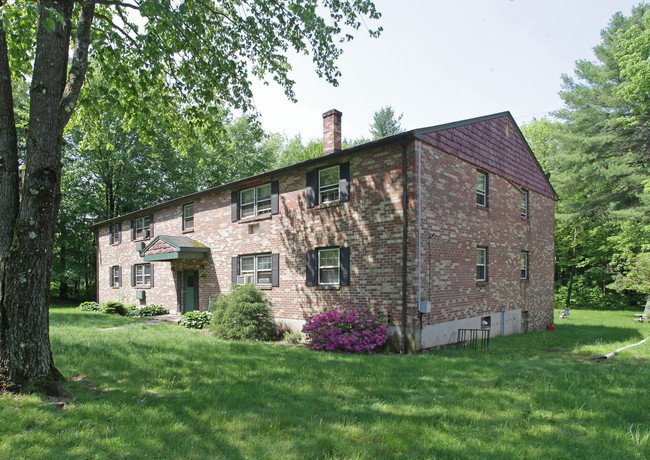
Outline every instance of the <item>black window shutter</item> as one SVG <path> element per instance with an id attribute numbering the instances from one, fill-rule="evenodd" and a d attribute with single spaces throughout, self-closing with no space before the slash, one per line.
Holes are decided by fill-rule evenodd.
<path id="1" fill-rule="evenodd" d="M 113 230 L 114 226 L 115 225 L 111 225 L 109 228 L 109 243 L 110 245 L 114 244 Z"/>
<path id="2" fill-rule="evenodd" d="M 197 311 L 200 311 L 199 302 L 199 271 L 195 269 L 194 274 L 194 287 L 195 285 L 194 292 L 194 306 Z"/>
<path id="3" fill-rule="evenodd" d="M 272 254 L 272 264 L 271 281 L 271 285 L 275 287 L 279 286 L 279 254 Z"/>
<path id="4" fill-rule="evenodd" d="M 278 214 L 279 212 L 279 181 L 275 181 L 271 182 L 271 214 Z"/>
<path id="5" fill-rule="evenodd" d="M 315 207 L 316 203 L 316 171 L 309 171 L 306 175 L 306 202 L 307 208 Z"/>
<path id="6" fill-rule="evenodd" d="M 150 264 L 150 287 L 154 287 L 154 263 Z"/>
<path id="7" fill-rule="evenodd" d="M 488 207 L 489 199 L 489 176 L 486 172 L 485 177 L 485 207 Z"/>
<path id="8" fill-rule="evenodd" d="M 350 282 L 350 247 L 340 247 L 340 286 L 349 286 Z"/>
<path id="9" fill-rule="evenodd" d="M 118 287 L 121 287 L 122 285 L 122 271 L 121 266 L 118 266 Z"/>
<path id="10" fill-rule="evenodd" d="M 131 268 L 131 285 L 133 288 L 136 284 L 136 280 L 135 265 L 132 265 Z"/>
<path id="11" fill-rule="evenodd" d="M 238 220 L 238 192 L 234 190 L 231 194 L 231 221 L 234 222 Z"/>
<path id="12" fill-rule="evenodd" d="M 135 220 L 131 220 L 131 239 L 132 241 L 135 240 L 136 234 L 135 224 Z"/>
<path id="13" fill-rule="evenodd" d="M 341 202 L 345 201 L 349 201 L 350 197 L 350 163 L 346 162 L 339 166 L 339 196 Z"/>
<path id="14" fill-rule="evenodd" d="M 231 261 L 232 275 L 232 283 L 237 283 L 238 265 L 238 257 L 236 256 L 232 257 Z"/>
<path id="15" fill-rule="evenodd" d="M 118 238 L 117 243 L 121 243 L 121 239 L 122 225 L 121 223 L 120 223 L 116 225 L 118 225 L 118 235 L 117 233 Z"/>
<path id="16" fill-rule="evenodd" d="M 148 236 L 153 237 L 154 235 L 154 214 L 150 215 L 150 235 Z"/>
<path id="17" fill-rule="evenodd" d="M 177 283 L 176 287 L 177 291 L 177 309 L 180 313 L 182 310 L 182 298 L 183 272 L 178 270 L 177 275 Z"/>
<path id="18" fill-rule="evenodd" d="M 306 286 L 314 286 L 315 274 L 315 250 L 308 250 L 306 256 Z"/>
<path id="19" fill-rule="evenodd" d="M 109 267 L 109 286 L 112 287 L 113 287 L 113 271 L 113 267 Z"/>

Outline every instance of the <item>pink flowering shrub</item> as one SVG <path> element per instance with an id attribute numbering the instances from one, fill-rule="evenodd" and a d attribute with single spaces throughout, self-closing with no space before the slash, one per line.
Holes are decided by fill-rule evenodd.
<path id="1" fill-rule="evenodd" d="M 335 351 L 342 351 L 346 353 L 359 353 L 368 352 L 384 344 L 388 337 L 388 326 L 383 318 L 379 318 L 373 315 L 368 308 L 360 307 L 353 307 L 346 305 L 331 308 L 308 319 L 302 330 L 307 336 L 308 345 L 312 350 Z"/>

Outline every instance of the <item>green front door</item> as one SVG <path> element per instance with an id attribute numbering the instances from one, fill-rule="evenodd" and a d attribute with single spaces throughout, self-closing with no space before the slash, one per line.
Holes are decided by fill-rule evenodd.
<path id="1" fill-rule="evenodd" d="M 185 270 L 183 278 L 184 278 L 184 306 L 183 311 L 186 312 L 192 311 L 198 308 L 195 301 L 197 289 L 196 282 L 197 284 L 196 272 L 192 270 Z"/>

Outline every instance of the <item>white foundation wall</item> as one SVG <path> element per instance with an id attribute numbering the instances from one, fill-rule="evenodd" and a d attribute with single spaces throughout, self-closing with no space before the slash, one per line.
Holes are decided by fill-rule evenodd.
<path id="1" fill-rule="evenodd" d="M 481 329 L 482 319 L 489 317 L 489 326 L 483 329 L 490 329 L 490 337 L 505 335 L 518 334 L 523 331 L 522 324 L 522 313 L 521 309 L 513 309 L 502 312 L 496 312 L 489 315 L 474 317 L 431 325 L 424 326 L 421 331 L 422 337 L 422 348 L 432 348 L 457 343 L 458 329 Z"/>

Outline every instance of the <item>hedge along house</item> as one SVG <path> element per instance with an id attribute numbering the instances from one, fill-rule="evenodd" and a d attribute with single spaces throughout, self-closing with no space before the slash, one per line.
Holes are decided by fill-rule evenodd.
<path id="1" fill-rule="evenodd" d="M 411 131 L 341 151 L 341 113 L 333 109 L 324 114 L 324 156 L 182 197 L 96 224 L 97 240 L 98 301 L 120 300 L 127 303 L 160 304 L 173 311 L 207 310 L 210 300 L 230 291 L 232 284 L 254 283 L 271 298 L 276 321 L 299 331 L 306 318 L 328 306 L 343 304 L 368 306 L 387 315 L 404 349 L 414 350 L 453 343 L 460 328 L 490 328 L 492 335 L 509 334 L 544 328 L 553 321 L 554 223 L 555 193 L 509 112 Z"/>

